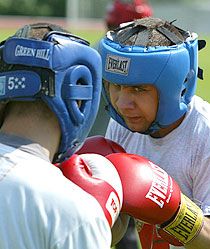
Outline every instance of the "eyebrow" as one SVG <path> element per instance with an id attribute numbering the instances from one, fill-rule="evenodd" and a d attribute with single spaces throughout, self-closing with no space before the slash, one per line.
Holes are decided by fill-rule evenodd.
<path id="1" fill-rule="evenodd" d="M 142 88 L 143 89 L 144 88 L 145 89 L 149 87 L 148 85 L 142 85 L 144 84 L 140 85 L 132 85 L 132 87 Z"/>

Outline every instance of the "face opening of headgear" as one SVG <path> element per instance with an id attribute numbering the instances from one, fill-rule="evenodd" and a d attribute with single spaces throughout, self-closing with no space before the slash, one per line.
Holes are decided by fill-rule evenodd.
<path id="1" fill-rule="evenodd" d="M 158 112 L 157 110 L 156 118 L 149 128 L 144 134 L 150 134 L 155 132 L 162 128 L 167 127 L 179 119 L 187 112 L 188 106 L 195 92 L 196 88 L 197 77 L 202 78 L 202 70 L 198 68 L 198 50 L 205 46 L 205 41 L 198 41 L 196 33 L 190 33 L 179 28 L 170 23 L 157 18 L 149 17 L 122 24 L 117 30 L 107 32 L 107 36 L 100 41 L 99 52 L 102 58 L 102 75 L 104 82 L 109 82 L 109 84 L 115 84 L 131 86 L 150 84 L 154 85 L 158 91 L 159 97 Z M 104 83 L 102 91 L 107 104 L 108 111 L 111 117 L 126 128 L 129 129 L 123 119 L 112 106 L 107 88 Z M 150 38 L 156 35 L 157 33 L 165 43 L 161 44 L 160 40 L 155 38 L 152 42 Z"/>
<path id="2" fill-rule="evenodd" d="M 70 156 L 80 148 L 88 134 L 95 120 L 99 106 L 101 89 L 101 80 L 102 76 L 101 69 L 101 58 L 97 51 L 89 47 L 89 42 L 81 38 L 64 31 L 55 29 L 55 25 L 48 25 L 38 24 L 34 25 L 26 25 L 13 36 L 0 43 L 0 101 L 2 102 L 14 100 L 29 101 L 40 99 L 44 101 L 54 113 L 58 119 L 61 129 L 62 136 L 57 158 L 58 162 Z M 30 37 L 29 32 L 34 27 L 38 29 L 47 27 L 49 31 L 40 39 Z"/>

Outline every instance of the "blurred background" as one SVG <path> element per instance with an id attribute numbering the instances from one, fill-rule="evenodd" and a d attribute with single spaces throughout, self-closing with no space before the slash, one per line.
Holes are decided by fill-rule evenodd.
<path id="1" fill-rule="evenodd" d="M 0 0 L 0 39 L 2 40 L 13 34 L 16 29 L 25 24 L 36 22 L 49 21 L 63 26 L 72 32 L 90 41 L 91 46 L 94 46 L 100 38 L 102 38 L 106 31 L 105 17 L 107 10 L 112 3 L 112 0 Z M 205 99 L 210 102 L 210 0 L 148 0 L 148 2 L 151 6 L 153 11 L 153 16 L 163 18 L 171 21 L 176 20 L 175 25 L 182 27 L 184 29 L 196 32 L 199 36 L 199 39 L 205 39 L 207 42 L 206 48 L 199 52 L 199 65 L 204 71 L 204 81 L 198 80 L 197 94 L 201 96 Z M 99 134 L 104 134 L 104 130 L 107 122 L 107 117 L 105 111 L 101 109 L 97 122 L 90 135 Z M 123 0 L 123 2 L 129 2 L 129 0 Z"/>
<path id="2" fill-rule="evenodd" d="M 19 26 L 18 19 L 24 23 L 24 18 L 27 22 L 29 18 L 35 19 L 46 18 L 55 18 L 55 22 L 60 22 L 69 28 L 78 29 L 99 29 L 99 35 L 104 27 L 104 17 L 108 7 L 112 2 L 112 0 L 0 0 L 0 23 L 1 27 L 10 28 L 14 25 Z M 177 25 L 187 29 L 195 31 L 200 34 L 205 35 L 210 35 L 210 27 L 209 23 L 210 19 L 210 0 L 148 0 L 149 3 L 152 7 L 154 16 L 164 18 L 169 20 L 173 20 L 177 19 Z M 124 0 L 121 2 L 129 2 L 129 0 Z"/>

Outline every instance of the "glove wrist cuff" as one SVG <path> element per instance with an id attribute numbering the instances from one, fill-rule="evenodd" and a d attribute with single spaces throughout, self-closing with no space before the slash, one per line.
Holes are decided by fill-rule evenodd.
<path id="1" fill-rule="evenodd" d="M 163 224 L 161 227 L 164 231 L 173 236 L 177 239 L 184 245 L 192 241 L 197 236 L 201 229 L 203 224 L 203 214 L 201 209 L 193 202 L 187 197 L 185 195 L 181 194 L 181 201 L 179 209 L 176 216 L 173 220 L 172 222 L 165 226 Z"/>

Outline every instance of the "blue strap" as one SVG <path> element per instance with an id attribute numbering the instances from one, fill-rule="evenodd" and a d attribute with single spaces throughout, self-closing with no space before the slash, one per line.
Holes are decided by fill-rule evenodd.
<path id="1" fill-rule="evenodd" d="M 49 42 L 36 40 L 20 38 L 11 38 L 7 40 L 6 40 L 3 51 L 3 57 L 5 62 L 9 64 L 15 64 L 40 67 L 52 69 L 52 61 L 53 45 L 54 44 Z"/>
<path id="2" fill-rule="evenodd" d="M 41 83 L 39 75 L 37 73 L 30 71 L 10 71 L 12 72 L 8 72 L 2 73 L 0 75 L 0 100 L 3 99 L 15 98 L 18 97 L 18 98 L 31 97 L 38 93 L 40 91 L 41 87 Z"/>

